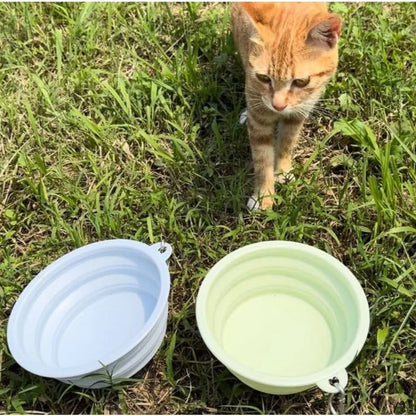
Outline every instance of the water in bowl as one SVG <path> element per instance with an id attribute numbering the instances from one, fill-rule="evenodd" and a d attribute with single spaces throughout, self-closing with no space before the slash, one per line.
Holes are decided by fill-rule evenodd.
<path id="1" fill-rule="evenodd" d="M 225 323 L 222 340 L 224 349 L 239 362 L 250 369 L 278 376 L 300 376 L 310 374 L 325 368 L 331 355 L 332 345 L 331 331 L 324 317 L 316 308 L 304 300 L 294 296 L 282 293 L 265 293 L 249 298 L 234 309 Z"/>

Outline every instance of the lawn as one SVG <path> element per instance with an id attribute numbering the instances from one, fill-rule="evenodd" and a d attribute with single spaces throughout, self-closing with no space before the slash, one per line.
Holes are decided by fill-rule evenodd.
<path id="1" fill-rule="evenodd" d="M 364 288 L 371 310 L 371 327 L 365 347 L 348 369 L 346 412 L 357 414 L 416 414 L 416 93 L 416 3 L 335 3 L 330 7 L 344 18 L 338 72 L 328 87 L 320 106 L 307 123 L 295 155 L 295 181 L 277 186 L 273 211 L 249 213 L 244 206 L 252 189 L 252 168 L 246 129 L 237 122 L 244 105 L 243 76 L 230 36 L 229 5 L 222 3 L 2 3 L 0 9 L 0 413 L 103 414 L 122 413 L 317 414 L 326 412 L 328 397 L 317 388 L 291 397 L 260 394 L 241 383 L 210 354 L 197 331 L 194 306 L 199 286 L 210 267 L 229 252 L 250 243 L 278 239 L 305 242 L 331 253 L 351 269 Z M 6 342 L 7 320 L 14 302 L 28 282 L 51 261 L 83 244 L 110 238 L 136 239 L 148 244 L 165 239 L 175 250 L 169 262 L 172 284 L 167 336 L 155 358 L 130 382 L 124 382 L 105 390 L 84 390 L 22 371 L 10 355 Z"/>

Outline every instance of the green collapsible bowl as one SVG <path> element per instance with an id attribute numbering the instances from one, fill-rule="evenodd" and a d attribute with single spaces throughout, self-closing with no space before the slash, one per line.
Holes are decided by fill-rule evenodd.
<path id="1" fill-rule="evenodd" d="M 196 314 L 198 327 L 204 341 L 210 350 L 233 374 L 250 387 L 263 392 L 275 394 L 292 394 L 308 389 L 316 385 L 326 392 L 333 393 L 338 392 L 333 380 L 338 380 L 338 385 L 345 389 L 348 377 L 345 369 L 352 362 L 363 346 L 369 330 L 369 308 L 363 289 L 349 269 L 332 256 L 319 249 L 300 243 L 284 241 L 270 241 L 252 244 L 239 249 L 222 258 L 209 272 L 201 284 L 196 303 Z"/>

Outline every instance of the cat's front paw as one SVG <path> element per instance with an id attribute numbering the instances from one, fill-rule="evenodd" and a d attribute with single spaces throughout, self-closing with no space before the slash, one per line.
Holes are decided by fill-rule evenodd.
<path id="1" fill-rule="evenodd" d="M 263 211 L 264 210 L 272 209 L 274 202 L 273 198 L 268 196 L 267 197 L 263 197 L 260 202 L 260 207 Z"/>

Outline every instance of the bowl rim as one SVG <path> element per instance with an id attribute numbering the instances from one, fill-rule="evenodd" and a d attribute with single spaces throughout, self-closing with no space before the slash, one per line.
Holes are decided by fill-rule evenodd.
<path id="1" fill-rule="evenodd" d="M 277 387 L 292 387 L 309 386 L 334 377 L 348 366 L 357 356 L 364 344 L 368 334 L 370 322 L 369 306 L 363 289 L 357 279 L 347 267 L 333 256 L 318 248 L 303 243 L 281 240 L 271 240 L 250 244 L 231 252 L 221 259 L 209 270 L 200 287 L 196 301 L 196 318 L 199 331 L 208 348 L 218 360 L 222 362 L 231 372 L 255 383 Z M 330 365 L 321 370 L 306 375 L 296 376 L 278 376 L 254 370 L 242 364 L 225 351 L 212 334 L 208 326 L 205 312 L 210 289 L 224 267 L 241 257 L 265 249 L 295 249 L 297 258 L 299 254 L 299 250 L 315 256 L 337 268 L 350 285 L 357 301 L 360 317 L 355 336 L 350 346 L 343 355 Z"/>
<path id="2" fill-rule="evenodd" d="M 113 364 L 127 354 L 141 342 L 158 323 L 168 299 L 170 287 L 170 274 L 164 258 L 159 255 L 156 249 L 142 242 L 126 239 L 110 239 L 87 244 L 71 251 L 56 259 L 39 272 L 22 291 L 14 305 L 7 324 L 7 342 L 12 356 L 21 367 L 37 375 L 61 379 L 79 378 L 89 374 L 97 373 L 104 368 Z M 36 301 L 36 290 L 53 273 L 57 279 L 56 272 L 74 262 L 81 254 L 83 258 L 96 255 L 101 251 L 108 250 L 108 248 L 129 249 L 137 250 L 147 255 L 158 269 L 161 283 L 157 300 L 152 312 L 139 332 L 119 349 L 108 354 L 99 361 L 103 364 L 97 366 L 97 361 L 80 365 L 63 368 L 47 365 L 33 359 L 21 345 L 19 341 L 19 330 L 17 326 L 20 319 L 24 319 L 25 310 L 31 302 Z"/>

